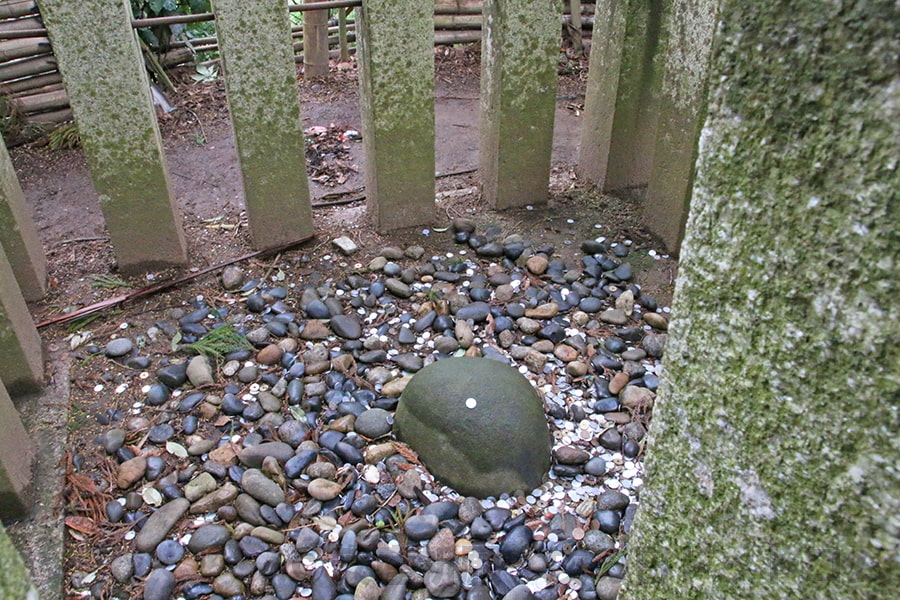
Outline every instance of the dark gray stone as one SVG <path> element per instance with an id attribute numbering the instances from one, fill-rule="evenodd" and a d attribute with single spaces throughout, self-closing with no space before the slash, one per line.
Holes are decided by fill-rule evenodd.
<path id="1" fill-rule="evenodd" d="M 550 465 L 550 436 L 541 398 L 527 379 L 511 367 L 492 360 L 477 358 L 450 358 L 435 362 L 414 375 L 402 394 L 395 416 L 394 433 L 414 449 L 435 476 L 462 494 L 483 497 L 519 490 L 530 491 L 540 484 Z"/>

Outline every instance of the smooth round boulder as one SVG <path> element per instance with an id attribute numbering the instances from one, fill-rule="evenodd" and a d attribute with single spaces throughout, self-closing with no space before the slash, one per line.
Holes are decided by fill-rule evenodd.
<path id="1" fill-rule="evenodd" d="M 527 378 L 511 367 L 497 361 L 483 358 L 455 357 L 434 362 L 414 375 L 401 395 L 395 416 L 394 433 L 414 450 L 434 476 L 461 494 L 479 497 L 496 496 L 518 490 L 529 491 L 540 485 L 550 466 L 552 444 L 542 399 Z"/>

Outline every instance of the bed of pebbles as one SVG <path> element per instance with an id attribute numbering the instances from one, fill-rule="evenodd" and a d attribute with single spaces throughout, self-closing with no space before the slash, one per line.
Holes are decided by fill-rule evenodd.
<path id="1" fill-rule="evenodd" d="M 581 245 L 580 263 L 567 265 L 553 250 L 492 228 L 478 233 L 473 222 L 458 218 L 452 225 L 456 251 L 429 257 L 421 247 L 386 248 L 368 264 L 353 264 L 353 255 L 325 257 L 349 263 L 342 275 L 310 275 L 294 282 L 282 272 L 249 281 L 237 266 L 225 269 L 217 298 L 192 297 L 192 310 L 170 310 L 166 319 L 141 332 L 125 329 L 108 343 L 85 347 L 116 362 L 118 371 L 95 391 L 128 397 L 129 409 L 105 412 L 105 433 L 99 440 L 111 466 L 109 482 L 100 472 L 91 475 L 111 499 L 104 508 L 109 523 L 128 527 L 125 546 L 98 573 L 72 573 L 68 586 L 85 597 L 165 599 L 247 598 L 286 599 L 521 598 L 614 599 L 626 568 L 625 544 L 642 484 L 642 449 L 666 337 L 667 311 L 635 283 L 629 244 L 587 239 Z M 434 360 L 453 355 L 481 356 L 513 365 L 533 383 L 543 397 L 554 442 L 552 467 L 543 486 L 493 498 L 462 497 L 432 478 L 413 452 L 391 437 L 392 415 L 404 386 L 413 374 Z M 146 356 L 141 341 L 189 345 L 225 327 L 247 343 L 218 360 L 199 355 Z"/>

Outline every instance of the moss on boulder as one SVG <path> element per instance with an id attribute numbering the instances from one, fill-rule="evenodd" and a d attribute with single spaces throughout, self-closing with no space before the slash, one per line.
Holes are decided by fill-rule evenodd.
<path id="1" fill-rule="evenodd" d="M 513 368 L 491 359 L 459 357 L 438 361 L 418 372 L 411 380 L 401 396 L 394 422 L 394 434 L 417 452 L 433 475 L 462 494 L 484 497 L 520 490 L 529 491 L 540 484 L 550 465 L 551 438 L 540 396 L 528 380 Z"/>

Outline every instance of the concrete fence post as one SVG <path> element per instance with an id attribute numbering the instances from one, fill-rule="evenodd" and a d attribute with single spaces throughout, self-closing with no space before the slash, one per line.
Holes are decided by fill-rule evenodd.
<path id="1" fill-rule="evenodd" d="M 579 174 L 605 191 L 613 191 L 648 185 L 651 173 L 658 118 L 658 100 L 666 39 L 666 18 L 672 0 L 613 0 L 598 4 L 586 98 L 582 142 L 579 161 Z"/>
<path id="2" fill-rule="evenodd" d="M 29 571 L 20 554 L 11 541 L 1 523 L 0 525 L 0 598 L 31 600 L 39 600 L 39 595 L 30 577 Z"/>
<path id="3" fill-rule="evenodd" d="M 244 187 L 245 199 L 254 245 L 259 248 L 280 246 L 314 233 L 305 158 L 304 139 L 296 81 L 296 69 L 291 42 L 289 17 L 285 0 L 263 0 L 255 2 L 236 0 L 213 0 L 217 31 L 224 64 L 226 88 Z"/>
<path id="4" fill-rule="evenodd" d="M 0 377 L 5 383 L 10 394 L 14 396 L 39 390 L 43 382 L 43 356 L 41 342 L 12 270 L 2 246 L 0 244 Z"/>
<path id="5" fill-rule="evenodd" d="M 547 203 L 550 174 L 562 8 L 556 0 L 485 0 L 483 7 L 480 150 L 479 166 L 483 196 L 490 206 L 500 209 Z"/>
<path id="6" fill-rule="evenodd" d="M 38 300 L 46 294 L 46 258 L 35 228 L 25 203 L 25 198 L 5 145 L 0 138 L 0 242 L 5 250 L 22 293 L 26 300 Z"/>
<path id="7" fill-rule="evenodd" d="M 706 110 L 708 66 L 717 20 L 718 0 L 694 0 L 690 2 L 674 2 L 668 17 L 668 41 L 665 56 L 665 71 L 658 103 L 659 117 L 653 152 L 653 162 L 646 197 L 642 204 L 642 215 L 644 223 L 661 238 L 669 251 L 677 254 L 682 239 L 687 215 L 700 129 Z"/>
<path id="8" fill-rule="evenodd" d="M 183 235 L 170 190 L 169 179 L 147 77 L 136 36 L 131 26 L 131 12 L 127 0 L 40 0 L 38 4 L 50 37 L 76 120 L 80 137 L 120 269 L 130 272 L 185 264 L 186 258 Z M 98 34 L 98 26 L 102 26 L 102 35 Z"/>
<path id="9" fill-rule="evenodd" d="M 22 517 L 29 511 L 31 505 L 32 471 L 34 455 L 32 442 L 1 380 L 0 383 L 0 422 L 4 428 L 0 439 L 0 518 L 7 519 Z"/>
<path id="10" fill-rule="evenodd" d="M 360 103 L 366 166 L 366 193 L 368 209 L 380 232 L 431 223 L 434 215 L 435 167 L 433 17 L 434 3 L 429 0 L 366 0 L 358 18 L 358 58 L 360 69 Z"/>
<path id="11" fill-rule="evenodd" d="M 586 94 L 582 125 L 582 133 L 576 174 L 591 184 L 602 188 L 606 179 L 617 93 L 619 84 L 626 16 L 627 0 L 610 0 L 596 5 Z"/>
<path id="12" fill-rule="evenodd" d="M 900 23 L 895 0 L 830 4 L 800 1 L 787 10 L 779 0 L 722 0 L 710 69 L 709 113 L 701 132 L 695 180 L 677 282 L 662 385 L 653 414 L 644 488 L 630 540 L 622 600 L 678 598 L 892 598 L 900 585 L 900 282 L 900 172 L 900 71 Z"/>

